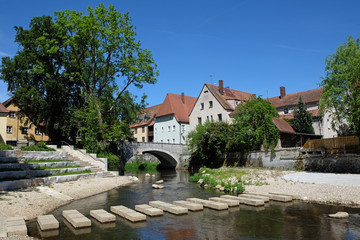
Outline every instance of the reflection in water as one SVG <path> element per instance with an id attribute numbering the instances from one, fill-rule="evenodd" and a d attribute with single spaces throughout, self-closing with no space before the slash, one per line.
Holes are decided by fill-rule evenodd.
<path id="1" fill-rule="evenodd" d="M 45 239 L 77 239 L 81 236 L 81 240 L 94 239 L 241 239 L 330 239 L 360 239 L 360 209 L 354 209 L 336 206 L 309 204 L 297 201 L 290 203 L 271 202 L 264 207 L 254 207 L 243 205 L 239 207 L 233 207 L 228 210 L 220 211 L 205 209 L 199 212 L 191 212 L 187 215 L 178 216 L 166 213 L 161 217 L 147 217 L 147 222 L 137 223 L 132 223 L 117 216 L 116 223 L 103 225 L 99 223 L 89 215 L 90 210 L 99 209 L 110 211 L 110 206 L 121 205 L 134 209 L 134 205 L 147 203 L 154 200 L 159 200 L 171 203 L 176 200 L 183 200 L 190 197 L 196 197 L 205 199 L 221 195 L 216 190 L 202 190 L 197 185 L 188 182 L 189 173 L 185 171 L 165 171 L 159 173 L 156 178 L 142 175 L 138 176 L 143 183 L 133 185 L 112 190 L 108 192 L 74 202 L 55 211 L 53 213 L 60 223 L 60 231 L 53 237 L 49 236 Z M 92 228 L 76 230 L 67 224 L 61 215 L 62 211 L 69 209 L 76 209 L 92 220 Z M 351 213 L 350 219 L 332 219 L 327 217 L 327 213 L 333 213 L 338 211 L 346 211 Z M 32 221 L 29 225 L 29 235 L 46 238 L 44 233 L 38 231 L 36 223 Z M 151 185 L 158 179 L 164 179 L 164 190 L 152 189 Z"/>

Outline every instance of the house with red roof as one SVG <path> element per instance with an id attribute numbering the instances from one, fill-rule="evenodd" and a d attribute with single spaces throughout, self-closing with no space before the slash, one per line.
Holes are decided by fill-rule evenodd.
<path id="1" fill-rule="evenodd" d="M 196 101 L 196 97 L 185 96 L 183 92 L 181 95 L 176 94 L 168 93 L 163 103 L 161 104 L 157 113 L 154 125 L 154 142 L 159 143 L 186 144 L 187 135 L 190 129 L 189 124 L 189 114 L 194 105 Z"/>
<path id="2" fill-rule="evenodd" d="M 154 140 L 154 130 L 155 118 L 160 108 L 161 104 L 153 106 L 152 106 L 145 109 L 141 111 L 139 120 L 137 123 L 130 125 L 131 130 L 133 131 L 133 135 L 135 139 L 135 141 L 140 142 L 153 142 Z"/>
<path id="3" fill-rule="evenodd" d="M 230 114 L 235 110 L 237 106 L 244 103 L 252 97 L 256 97 L 256 95 L 251 93 L 241 91 L 229 88 L 230 87 L 224 87 L 224 83 L 223 80 L 219 80 L 218 86 L 206 83 L 203 87 L 191 111 L 189 116 L 190 120 L 190 129 L 194 130 L 198 124 L 202 124 L 208 121 L 220 121 L 231 122 L 232 120 Z"/>
<path id="4" fill-rule="evenodd" d="M 312 114 L 313 118 L 313 127 L 315 131 L 315 135 L 321 135 L 325 138 L 330 138 L 337 137 L 337 132 L 331 129 L 331 119 L 329 113 L 327 112 L 322 116 L 319 115 L 319 102 L 321 98 L 322 88 L 299 92 L 288 94 L 286 94 L 286 89 L 282 86 L 280 89 L 280 95 L 275 97 L 269 98 L 267 100 L 272 103 L 277 110 L 281 118 L 293 119 L 293 109 L 298 103 L 300 95 L 303 101 L 306 105 L 308 111 Z"/>

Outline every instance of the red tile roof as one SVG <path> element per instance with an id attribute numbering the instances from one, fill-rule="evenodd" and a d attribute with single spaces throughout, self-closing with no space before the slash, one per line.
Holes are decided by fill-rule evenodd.
<path id="1" fill-rule="evenodd" d="M 312 110 L 308 110 L 312 115 L 312 117 L 318 117 L 319 115 L 319 109 L 314 109 Z M 285 118 L 292 119 L 294 118 L 293 113 L 290 113 L 286 114 L 282 114 L 281 113 L 280 118 Z"/>
<path id="2" fill-rule="evenodd" d="M 294 129 L 291 126 L 288 122 L 283 119 L 279 118 L 273 118 L 272 121 L 278 129 L 280 132 L 295 133 Z"/>
<path id="3" fill-rule="evenodd" d="M 302 96 L 302 100 L 303 100 L 305 104 L 318 103 L 320 99 L 323 88 L 318 88 L 320 89 L 315 89 L 306 91 L 289 94 L 286 94 L 284 98 L 282 98 L 279 96 L 266 99 L 270 102 L 277 108 L 291 107 L 297 105 L 300 96 Z"/>
<path id="4" fill-rule="evenodd" d="M 0 113 L 8 113 L 9 111 L 0 101 Z"/>
<path id="5" fill-rule="evenodd" d="M 182 95 L 168 93 L 158 112 L 157 117 L 165 116 L 167 115 L 174 114 L 177 121 L 180 122 L 189 123 L 189 114 L 193 107 L 197 99 L 198 98 L 188 96 L 184 96 L 184 103 L 182 100 Z"/>
<path id="6" fill-rule="evenodd" d="M 247 101 L 248 100 L 252 97 L 256 97 L 256 95 L 251 93 L 241 91 L 228 88 L 229 87 L 224 88 L 224 94 L 222 95 L 219 90 L 218 86 L 206 83 L 207 84 L 205 84 L 219 102 L 225 110 L 234 110 L 234 108 L 229 104 L 227 100 L 243 100 Z"/>
<path id="7" fill-rule="evenodd" d="M 141 114 L 141 118 L 139 123 L 137 123 L 130 125 L 130 128 L 138 127 L 143 126 L 151 126 L 155 123 L 154 118 L 158 112 L 160 108 L 161 104 L 153 106 L 152 106 L 142 110 L 140 114 Z"/>

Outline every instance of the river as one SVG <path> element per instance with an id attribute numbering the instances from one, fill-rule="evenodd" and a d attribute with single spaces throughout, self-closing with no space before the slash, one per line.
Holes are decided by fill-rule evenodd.
<path id="1" fill-rule="evenodd" d="M 160 217 L 147 217 L 147 221 L 142 223 L 132 223 L 118 216 L 115 224 L 101 224 L 92 218 L 92 228 L 75 230 L 64 221 L 61 215 L 63 210 L 76 209 L 91 219 L 89 214 L 90 210 L 101 209 L 110 210 L 110 206 L 123 205 L 134 209 L 134 205 L 147 203 L 153 200 L 159 200 L 167 202 L 178 200 L 183 200 L 189 197 L 194 197 L 206 199 L 215 196 L 220 196 L 219 192 L 212 190 L 203 190 L 196 184 L 188 183 L 189 173 L 185 171 L 163 171 L 156 174 L 156 178 L 146 177 L 142 174 L 138 175 L 142 183 L 132 185 L 116 189 L 84 199 L 73 202 L 56 210 L 52 213 L 60 221 L 60 231 L 42 233 L 38 229 L 36 222 L 28 223 L 29 235 L 46 239 L 68 239 L 72 240 L 109 239 L 324 239 L 328 240 L 347 239 L 360 239 L 360 209 L 326 205 L 312 204 L 296 201 L 286 203 L 271 202 L 264 207 L 255 208 L 243 205 L 224 211 L 218 211 L 206 209 L 200 212 L 191 212 L 187 215 L 177 216 L 167 213 Z M 349 219 L 332 219 L 327 217 L 327 213 L 333 213 L 338 211 L 346 211 L 350 213 Z M 164 179 L 164 189 L 156 190 L 150 186 L 158 179 Z"/>

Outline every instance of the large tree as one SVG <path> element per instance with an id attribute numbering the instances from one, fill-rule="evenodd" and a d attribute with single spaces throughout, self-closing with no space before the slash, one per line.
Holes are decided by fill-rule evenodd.
<path id="1" fill-rule="evenodd" d="M 307 110 L 306 104 L 303 101 L 301 96 L 300 95 L 298 103 L 295 107 L 293 111 L 293 115 L 294 117 L 292 120 L 292 126 L 295 131 L 301 133 L 305 133 L 314 134 L 314 129 L 312 125 L 312 117 L 311 113 Z"/>
<path id="2" fill-rule="evenodd" d="M 356 135 L 360 136 L 360 81 L 359 83 L 360 75 L 360 39 L 355 40 L 351 37 L 349 37 L 347 42 L 337 48 L 336 52 L 326 58 L 326 68 L 325 66 L 326 75 L 320 84 L 323 88 L 320 104 L 322 112 L 327 112 L 330 114 L 332 121 L 332 128 L 337 131 L 341 135 L 345 126 L 349 127 L 347 130 L 353 131 Z"/>
<path id="3" fill-rule="evenodd" d="M 233 114 L 234 120 L 232 124 L 232 134 L 228 148 L 233 151 L 248 152 L 248 151 L 260 149 L 262 144 L 266 149 L 274 149 L 279 138 L 279 131 L 271 120 L 275 117 L 280 117 L 274 106 L 269 102 L 259 97 L 250 99 L 245 104 L 238 106 L 234 115 Z"/>
<path id="4" fill-rule="evenodd" d="M 135 39 L 136 34 L 128 13 L 122 14 L 111 5 L 107 8 L 102 4 L 95 8 L 88 8 L 88 14 L 67 10 L 54 13 L 54 17 L 48 16 L 36 17 L 32 19 L 28 30 L 21 27 L 15 27 L 16 33 L 16 41 L 19 45 L 19 50 L 14 58 L 3 57 L 0 71 L 2 79 L 7 82 L 14 101 L 25 114 L 35 123 L 45 122 L 50 138 L 56 141 L 73 137 L 78 129 L 82 129 L 84 141 L 101 141 L 105 138 L 113 139 L 115 137 L 119 139 L 129 132 L 124 127 L 124 122 L 129 123 L 139 109 L 144 106 L 143 98 L 141 103 L 136 103 L 136 97 L 127 91 L 130 84 L 140 88 L 145 84 L 154 84 L 158 74 L 154 60 L 150 51 L 141 48 L 139 41 Z M 117 132 L 121 121 L 123 136 L 118 136 Z"/>

